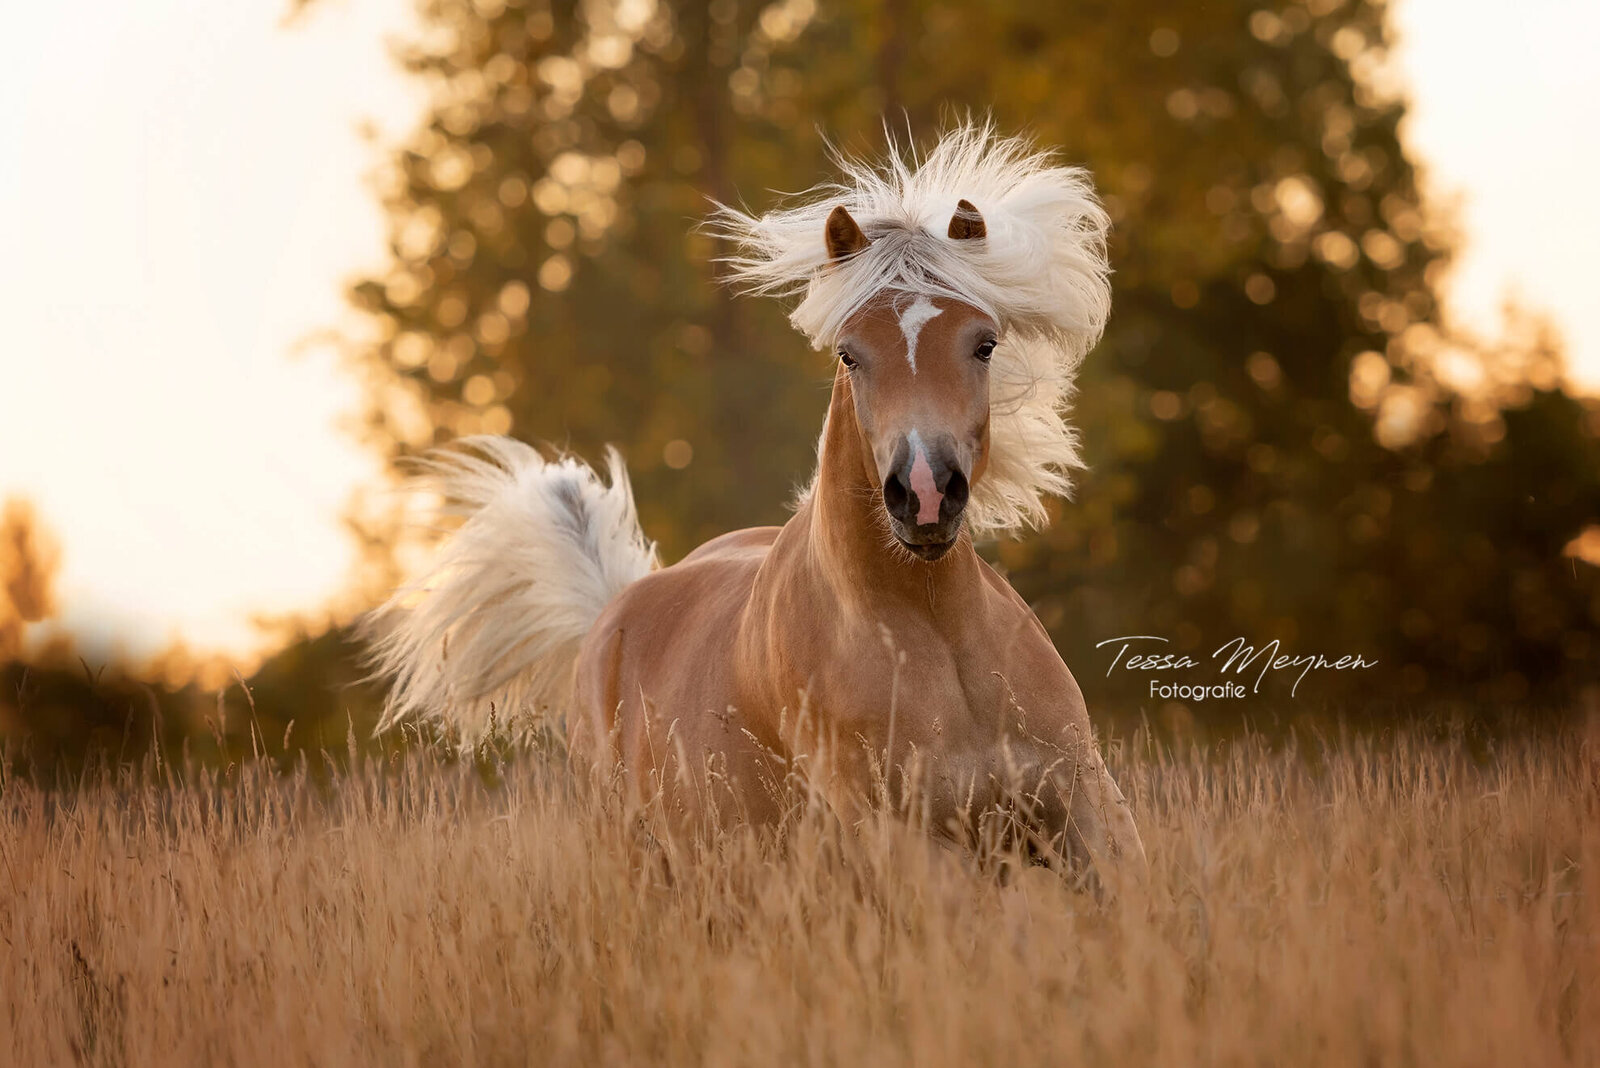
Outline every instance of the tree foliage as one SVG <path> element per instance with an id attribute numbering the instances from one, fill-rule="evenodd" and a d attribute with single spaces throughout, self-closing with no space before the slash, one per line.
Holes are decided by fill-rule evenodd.
<path id="1" fill-rule="evenodd" d="M 357 356 L 372 388 L 371 436 L 396 459 L 464 432 L 509 432 L 594 455 L 603 442 L 619 442 L 633 469 L 646 527 L 673 557 L 729 527 L 781 520 L 790 487 L 808 474 L 829 371 L 784 324 L 780 307 L 739 301 L 715 283 L 716 242 L 695 230 L 710 198 L 762 205 L 828 175 L 822 130 L 853 150 L 881 148 L 885 124 L 925 143 L 950 116 L 982 110 L 1093 168 L 1116 223 L 1114 322 L 1087 366 L 1077 409 L 1093 471 L 1047 532 L 990 549 L 1076 662 L 1101 663 L 1093 644 L 1124 633 L 1165 634 L 1183 651 L 1204 652 L 1234 634 L 1380 657 L 1386 686 L 1515 700 L 1582 667 L 1595 653 L 1600 597 L 1594 569 L 1561 551 L 1600 510 L 1600 413 L 1559 391 L 1559 352 L 1536 328 L 1487 350 L 1450 334 L 1436 298 L 1454 236 L 1426 202 L 1397 133 L 1405 102 L 1393 87 L 1384 6 L 1364 0 L 1044 5 L 893 0 L 889 3 L 428 0 L 405 62 L 435 88 L 428 121 L 394 156 L 383 195 L 392 219 L 390 268 L 354 287 L 380 338 Z"/>
<path id="2" fill-rule="evenodd" d="M 8 499 L 0 509 L 0 661 L 19 655 L 22 649 L 24 626 L 53 615 L 55 576 L 59 561 L 59 550 L 46 532 L 41 529 L 31 507 L 22 499 Z"/>

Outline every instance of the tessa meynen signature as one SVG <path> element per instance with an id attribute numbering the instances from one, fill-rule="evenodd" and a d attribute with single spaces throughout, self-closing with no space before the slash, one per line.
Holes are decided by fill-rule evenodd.
<path id="1" fill-rule="evenodd" d="M 1268 672 L 1299 670 L 1290 692 L 1294 697 L 1301 682 L 1314 671 L 1333 670 L 1338 671 L 1361 670 L 1376 666 L 1378 662 L 1353 653 L 1332 659 L 1322 654 L 1291 655 L 1281 652 L 1281 641 L 1274 639 L 1257 648 L 1248 644 L 1242 636 L 1224 643 L 1210 657 L 1219 674 L 1242 676 L 1260 664 L 1252 692 L 1258 692 Z M 1128 671 L 1171 672 L 1204 666 L 1204 662 L 1183 654 L 1167 651 L 1151 651 L 1140 643 L 1169 643 L 1165 637 L 1147 635 L 1127 635 L 1098 642 L 1096 648 L 1117 644 L 1117 653 L 1107 671 L 1108 678 L 1119 666 Z M 1230 680 L 1218 685 L 1197 687 L 1177 686 L 1152 678 L 1150 696 L 1166 698 L 1244 697 L 1246 692 L 1243 686 Z"/>

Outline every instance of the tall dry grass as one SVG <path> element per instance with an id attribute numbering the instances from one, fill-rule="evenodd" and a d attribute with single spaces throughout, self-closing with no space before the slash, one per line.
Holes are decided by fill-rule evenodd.
<path id="1" fill-rule="evenodd" d="M 798 816 L 780 849 L 738 832 L 717 838 L 694 863 L 641 862 L 638 833 L 537 759 L 514 762 L 493 775 L 419 754 L 365 765 L 328 783 L 247 768 L 222 775 L 124 772 L 72 791 L 47 791 L 15 778 L 0 784 L 0 1061 L 10 1064 L 922 1064 L 1595 1064 L 1600 1055 L 1600 734 L 1573 733 L 1469 756 L 1460 745 L 1410 736 L 1274 747 L 1258 741 L 1178 755 L 1131 743 L 1113 755 L 1144 832 L 1154 874 L 1149 894 L 1099 904 L 1037 868 L 1005 883 L 932 849 L 891 823 L 868 828 L 848 870 L 824 819 Z"/>

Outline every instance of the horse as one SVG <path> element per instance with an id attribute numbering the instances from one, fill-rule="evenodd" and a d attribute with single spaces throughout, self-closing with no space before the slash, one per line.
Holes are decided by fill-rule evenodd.
<path id="1" fill-rule="evenodd" d="M 666 567 L 640 529 L 624 464 L 609 450 L 607 480 L 572 456 L 549 456 L 512 438 L 469 438 L 424 460 L 425 476 L 465 521 L 440 545 L 431 571 L 372 615 L 374 665 L 393 682 L 379 730 L 419 717 L 473 740 L 519 711 L 563 718 L 571 758 L 595 769 L 619 767 L 634 797 L 665 795 L 674 812 L 760 826 L 783 818 L 777 781 L 794 774 L 850 827 L 886 797 L 916 797 L 930 835 L 971 849 L 985 815 L 1001 814 L 1031 852 L 1107 874 L 1145 871 L 1145 852 L 1128 804 L 1103 762 L 1079 687 L 1032 609 L 974 549 L 979 540 L 1043 523 L 1046 495 L 1065 495 L 1080 458 L 1066 418 L 1074 372 L 1110 315 L 1105 216 L 1086 172 L 982 123 L 951 128 L 921 160 L 894 147 L 877 163 L 834 154 L 844 176 L 760 217 L 719 204 L 707 227 L 737 250 L 721 262 L 746 293 L 797 297 L 790 321 L 836 363 L 814 476 L 785 524 L 725 533 Z"/>

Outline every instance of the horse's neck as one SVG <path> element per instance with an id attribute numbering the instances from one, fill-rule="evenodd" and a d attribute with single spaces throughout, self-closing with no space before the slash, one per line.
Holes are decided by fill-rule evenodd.
<path id="1" fill-rule="evenodd" d="M 934 564 L 916 560 L 893 542 L 886 525 L 880 488 L 872 475 L 877 470 L 859 433 L 847 376 L 841 372 L 835 379 L 819 460 L 818 475 L 804 509 L 808 514 L 808 549 L 822 580 L 828 583 L 841 601 L 889 606 L 904 598 L 918 604 L 941 601 L 952 606 L 967 597 L 981 596 L 984 590 L 980 562 L 967 536 Z"/>

